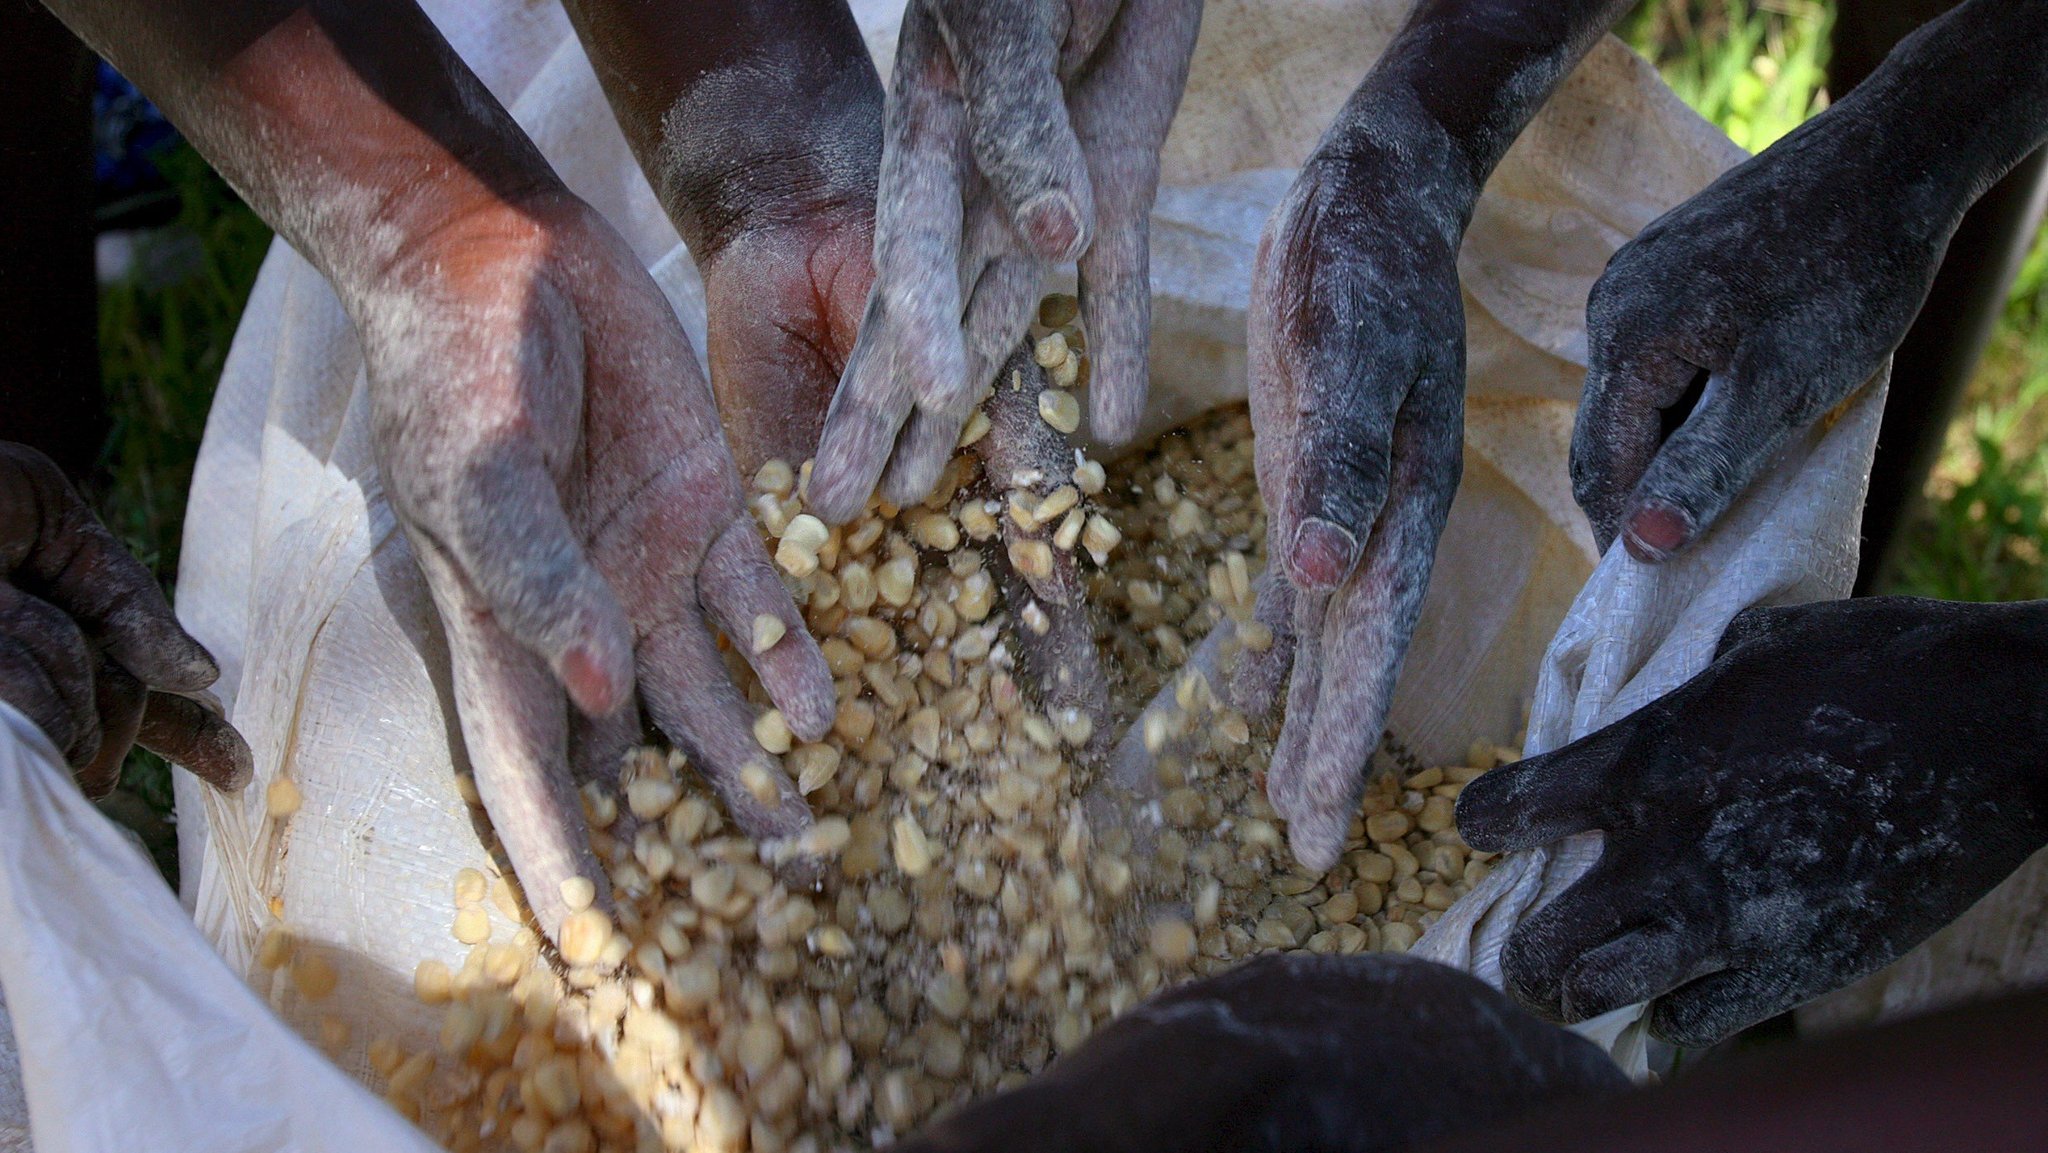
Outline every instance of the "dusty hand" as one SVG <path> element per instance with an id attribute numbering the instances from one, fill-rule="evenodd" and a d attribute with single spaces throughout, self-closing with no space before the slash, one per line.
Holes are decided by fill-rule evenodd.
<path id="1" fill-rule="evenodd" d="M 888 112 L 876 229 L 876 279 L 856 347 L 829 415 L 811 490 L 822 516 L 839 522 L 858 514 L 879 480 L 885 499 L 908 505 L 930 492 L 977 400 L 1027 328 L 1047 264 L 1078 259 L 1083 317 L 1095 354 L 1090 402 L 1094 435 L 1114 444 L 1133 434 L 1144 400 L 1149 322 L 1148 219 L 1158 179 L 1158 153 L 1179 100 L 1201 10 L 1194 0 L 916 0 L 904 16 Z"/>
<path id="2" fill-rule="evenodd" d="M 1616 253 L 1592 292 L 1588 307 L 1589 365 L 1571 451 L 1573 488 L 1603 551 L 1619 534 L 1637 560 L 1660 561 L 1683 549 L 1709 529 L 1784 443 L 1851 395 L 1899 344 L 1924 300 L 1965 201 L 1936 192 L 1942 181 L 1900 163 L 1880 117 L 1860 103 L 1826 111 L 1651 225 Z"/>
<path id="3" fill-rule="evenodd" d="M 1193 1153 L 1204 1150 L 1391 1151 L 1508 1118 L 1543 1104 L 1626 1089 L 1627 1079 L 1593 1044 L 1532 1018 L 1483 983 L 1448 968 L 1401 955 L 1261 957 L 1222 975 L 1172 989 L 1124 1015 L 1024 1087 L 966 1107 L 902 1143 L 905 1153 L 1070 1149 Z"/>
<path id="4" fill-rule="evenodd" d="M 988 549 L 990 566 L 998 575 L 1015 629 L 1022 667 L 1038 690 L 1040 706 L 1056 718 L 1074 709 L 1086 714 L 1106 741 L 1107 681 L 1100 664 L 1079 558 L 1078 529 L 1068 524 L 1082 504 L 1058 513 L 1054 502 L 1079 493 L 1073 482 L 1076 455 L 1067 436 L 1043 420 L 1039 396 L 1053 384 L 1026 344 L 1015 351 L 998 372 L 995 391 L 983 406 L 990 428 L 972 447 L 983 466 L 977 491 L 996 506 L 1007 508 L 1012 492 L 1028 493 L 1035 520 L 1028 528 L 1006 512 L 999 518 L 999 534 Z"/>
<path id="5" fill-rule="evenodd" d="M 460 217 L 404 251 L 368 289 L 344 295 L 363 337 L 372 390 L 376 444 L 391 498 L 433 591 L 451 650 L 460 722 L 480 793 L 542 925 L 552 933 L 567 913 L 558 882 L 572 874 L 605 884 L 589 846 L 567 762 L 574 701 L 578 760 L 606 773 L 640 732 L 634 685 L 649 717 L 689 754 L 745 830 L 759 839 L 793 834 L 811 819 L 792 783 L 752 736 L 753 713 L 729 677 L 714 634 L 747 639 L 763 613 L 785 623 L 783 639 L 763 653 L 738 645 L 797 735 L 814 740 L 830 726 L 835 705 L 829 673 L 759 542 L 708 390 L 677 319 L 620 239 L 582 204 L 557 195 L 516 210 L 498 204 Z"/>
<path id="6" fill-rule="evenodd" d="M 1258 615 L 1276 632 L 1273 648 L 1238 667 L 1231 689 L 1235 704 L 1254 717 L 1268 711 L 1281 683 L 1288 683 L 1285 726 L 1269 767 L 1268 798 L 1288 823 L 1291 848 L 1302 863 L 1318 870 L 1334 864 L 1363 792 L 1365 775 L 1429 578 L 1434 552 L 1461 471 L 1465 327 L 1454 259 L 1470 205 L 1470 189 L 1442 132 L 1399 108 L 1366 106 L 1371 132 L 1333 133 L 1309 162 L 1266 230 L 1257 258 L 1250 315 L 1250 391 L 1259 485 L 1270 517 L 1270 573 L 1262 585 Z"/>
<path id="7" fill-rule="evenodd" d="M 1576 832 L 1605 831 L 1605 851 L 1591 872 L 1513 933 L 1503 961 L 1510 989 L 1539 1013 L 1571 1022 L 1652 997 L 1651 1029 L 1677 1044 L 1704 1045 L 1879 968 L 1953 919 L 2048 841 L 2048 773 L 2041 770 L 2041 733 L 2048 730 L 2048 698 L 2040 683 L 2048 648 L 2042 603 L 1979 605 L 1883 597 L 1749 611 L 1734 619 L 1710 668 L 1666 697 L 1579 741 L 1489 774 L 1467 787 L 1458 804 L 1458 829 L 1474 849 L 1528 849 Z"/>
<path id="8" fill-rule="evenodd" d="M 63 754 L 86 794 L 97 797 L 113 790 L 129 745 L 137 742 L 182 765 L 224 792 L 242 788 L 253 764 L 249 748 L 227 722 L 188 695 L 210 686 L 220 673 L 211 655 L 179 626 L 155 580 L 98 521 L 52 462 L 26 446 L 0 442 L 0 696 L 35 722 Z"/>
<path id="9" fill-rule="evenodd" d="M 851 111 L 837 149 L 809 158 L 805 177 L 771 190 L 726 177 L 674 183 L 665 195 L 669 213 L 700 239 L 696 258 L 705 276 L 712 383 L 728 438 L 746 476 L 771 459 L 794 465 L 814 456 L 834 388 L 853 348 L 855 324 L 874 278 L 871 260 L 875 177 L 880 148 L 863 152 L 859 127 L 867 118 Z M 1076 549 L 1051 547 L 1061 519 L 1027 530 L 1006 514 L 985 551 L 1011 608 L 1021 659 L 1047 710 L 1082 709 L 1099 721 L 1106 708 L 1106 685 L 1097 660 Z M 1037 397 L 1051 384 L 1025 341 L 1008 349 L 994 392 L 981 406 L 990 424 L 970 449 L 982 462 L 981 498 L 1003 503 L 1014 486 L 1045 497 L 1066 482 L 1075 464 L 1068 438 L 1041 419 Z M 1049 558 L 1049 566 L 1024 574 L 1010 561 L 1015 554 Z M 1019 554 L 1010 547 L 1028 540 L 1046 544 Z M 957 428 L 941 463 L 959 452 Z M 692 109 L 702 121 L 716 119 L 700 104 Z M 714 216 L 724 226 L 711 230 L 700 223 Z M 1027 603 L 1038 604 L 1039 614 L 1024 613 Z M 819 492 L 815 472 L 809 492 Z"/>
<path id="10" fill-rule="evenodd" d="M 705 283 L 710 380 L 729 443 L 744 476 L 771 459 L 795 466 L 814 456 L 831 398 L 855 344 L 860 315 L 873 280 L 875 193 L 882 146 L 883 95 L 853 21 L 841 11 L 815 32 L 822 44 L 802 39 L 802 19 L 790 22 L 796 45 L 771 44 L 770 59 L 739 68 L 740 80 L 715 71 L 681 93 L 661 114 L 661 144 L 644 163 L 669 217 L 685 240 Z M 759 87 L 772 81 L 790 86 L 764 107 Z M 647 85 L 662 91 L 659 73 Z M 793 70 L 801 81 L 781 79 Z"/>

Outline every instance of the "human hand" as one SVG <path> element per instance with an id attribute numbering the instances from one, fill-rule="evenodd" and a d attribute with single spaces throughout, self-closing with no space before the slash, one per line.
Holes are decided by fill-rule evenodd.
<path id="1" fill-rule="evenodd" d="M 1530 848 L 1595 828 L 1607 835 L 1600 860 L 1582 879 L 1514 931 L 1502 960 L 1510 990 L 1541 1014 L 1571 1022 L 1652 997 L 1650 1029 L 1672 1043 L 1701 1046 L 1875 970 L 1948 923 L 2048 841 L 2048 781 L 2037 746 L 2048 720 L 2039 671 L 2048 663 L 2043 603 L 1971 605 L 1902 598 L 1869 598 L 1744 612 L 1728 627 L 1713 665 L 1673 693 L 1570 745 L 1496 770 L 1467 786 L 1458 804 L 1458 829 L 1472 848 L 1498 852 Z"/>
<path id="2" fill-rule="evenodd" d="M 0 441 L 0 697 L 22 712 L 57 745 L 87 796 L 100 797 L 114 789 L 129 745 L 138 743 L 186 767 L 218 790 L 234 791 L 246 784 L 252 772 L 252 753 L 226 720 L 190 696 L 209 687 L 220 673 L 211 655 L 179 626 L 154 578 L 102 525 L 51 461 L 29 447 Z"/>
<path id="3" fill-rule="evenodd" d="M 617 0 L 573 0 L 594 57 L 605 62 L 610 95 L 648 176 L 704 280 L 707 309 L 707 360 L 726 435 L 744 476 L 771 459 L 795 465 L 814 456 L 829 402 L 851 353 L 873 276 L 876 182 L 882 149 L 883 92 L 858 29 L 843 4 L 694 6 L 687 36 L 676 36 L 671 13 L 649 25 L 650 9 Z M 774 100 L 761 100 L 761 84 L 776 84 Z"/>
<path id="4" fill-rule="evenodd" d="M 392 505 L 407 531 L 439 610 L 452 656 L 458 715 L 480 793 L 540 924 L 552 935 L 568 912 L 559 881 L 580 874 L 605 890 L 604 873 L 592 856 L 566 757 L 608 773 L 641 732 L 633 697 L 705 775 L 739 825 L 757 840 L 791 836 L 811 819 L 793 784 L 753 737 L 753 712 L 731 681 L 714 636 L 732 637 L 797 736 L 816 740 L 829 728 L 836 707 L 829 672 L 745 514 L 742 491 L 711 396 L 674 312 L 620 239 L 583 204 L 557 193 L 517 206 L 492 201 L 417 237 L 369 283 L 342 289 L 362 338 L 371 385 L 374 438 Z M 784 623 L 783 636 L 763 653 L 752 651 L 753 621 L 765 614 Z"/>
<path id="5" fill-rule="evenodd" d="M 1334 864 L 1363 793 L 1365 775 L 1428 583 L 1436 545 L 1461 473 L 1465 344 L 1456 254 L 1475 189 L 1443 132 L 1397 101 L 1379 101 L 1362 88 L 1344 122 L 1373 130 L 1330 133 L 1269 223 L 1257 254 L 1250 310 L 1250 396 L 1259 487 L 1269 513 L 1269 560 L 1284 577 L 1262 583 L 1258 616 L 1275 630 L 1273 647 L 1242 662 L 1231 684 L 1234 703 L 1252 717 L 1268 713 L 1281 684 L 1288 684 L 1285 725 L 1269 766 L 1268 799 L 1289 825 L 1290 848 L 1305 866 L 1320 871 Z"/>
<path id="6" fill-rule="evenodd" d="M 890 503 L 912 504 L 931 490 L 985 387 L 1027 329 L 1047 264 L 1078 259 L 1083 318 L 1094 352 L 1090 400 L 1093 434 L 1115 444 L 1134 433 L 1144 400 L 1149 323 L 1148 224 L 1158 177 L 1158 154 L 1181 94 L 1201 12 L 1196 0 L 997 0 L 916 0 L 904 16 L 888 112 L 876 228 L 876 282 L 820 448 L 811 488 L 820 516 L 839 522 L 858 514 L 877 485 Z"/>
<path id="7" fill-rule="evenodd" d="M 1636 560 L 1655 563 L 1677 554 L 1706 532 L 1785 443 L 1836 407 L 1876 373 L 1904 337 L 1927 294 L 1968 198 L 1952 187 L 1972 166 L 1967 149 L 1949 150 L 1932 165 L 1906 162 L 1894 107 L 1852 98 L 1827 110 L 1653 223 L 1617 252 L 1592 290 L 1588 306 L 1589 366 L 1570 453 L 1574 492 L 1604 552 L 1618 534 Z"/>
<path id="8" fill-rule="evenodd" d="M 971 447 L 983 466 L 974 490 L 988 506 L 1006 510 L 998 517 L 999 532 L 985 551 L 1011 611 L 1021 667 L 1038 691 L 1040 706 L 1055 719 L 1075 710 L 1091 719 L 1098 748 L 1107 741 L 1108 683 L 1100 662 L 1079 558 L 1087 545 L 1081 544 L 1078 512 L 1086 516 L 1085 499 L 1076 485 L 1076 452 L 1065 432 L 1045 422 L 1039 397 L 1055 385 L 1051 375 L 1034 360 L 1033 346 L 1026 341 L 1000 366 L 994 392 L 982 405 L 990 427 Z M 1022 524 L 1010 510 L 1020 497 L 1031 510 L 1031 524 Z M 1063 511 L 1058 507 L 1070 497 L 1077 499 Z"/>
<path id="9" fill-rule="evenodd" d="M 705 282 L 707 313 L 707 361 L 723 427 L 742 474 L 749 476 L 770 459 L 794 464 L 813 457 L 840 372 L 853 349 L 862 306 L 872 279 L 872 199 L 859 204 L 841 205 L 745 232 L 697 261 Z"/>
<path id="10" fill-rule="evenodd" d="M 1261 956 L 1226 973 L 1166 991 L 1124 1015 L 1023 1087 L 962 1108 L 897 1146 L 907 1153 L 958 1153 L 1057 1148 L 1185 1153 L 1209 1150 L 1395 1150 L 1509 1118 L 1541 1105 L 1626 1089 L 1626 1077 L 1590 1042 L 1537 1020 L 1480 981 L 1441 965 L 1398 955 L 1325 956 L 1297 953 Z"/>

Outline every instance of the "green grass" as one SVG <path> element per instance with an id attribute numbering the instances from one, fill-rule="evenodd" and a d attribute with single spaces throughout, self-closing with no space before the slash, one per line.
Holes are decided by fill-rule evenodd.
<path id="1" fill-rule="evenodd" d="M 1825 69 L 1834 5 L 1816 0 L 1787 0 L 1759 5 L 1652 0 L 1642 5 L 1616 31 L 1656 66 L 1673 91 L 1747 150 L 1759 152 L 1826 106 Z"/>
<path id="2" fill-rule="evenodd" d="M 157 573 L 168 589 L 174 583 L 186 492 L 212 398 L 236 326 L 272 234 L 188 146 L 179 145 L 159 162 L 178 194 L 181 207 L 175 228 L 191 241 L 146 236 L 137 254 L 137 268 L 150 270 L 101 290 L 99 328 L 103 384 L 114 426 L 101 458 L 109 481 L 101 511 L 104 521 Z"/>
<path id="3" fill-rule="evenodd" d="M 2022 600 L 2048 598 L 2048 563 L 2044 563 L 2044 543 L 2048 543 L 2048 386 L 2048 230 L 2036 240 L 2009 296 L 2003 317 L 1970 384 L 1958 418 L 1951 424 L 1941 457 L 1927 483 L 1928 509 L 1908 528 L 1907 547 L 1887 578 L 1886 591 L 1970 601 Z"/>

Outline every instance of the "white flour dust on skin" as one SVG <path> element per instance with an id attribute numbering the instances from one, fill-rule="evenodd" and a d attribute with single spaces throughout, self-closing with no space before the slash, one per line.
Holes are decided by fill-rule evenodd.
<path id="1" fill-rule="evenodd" d="M 2048 135 L 2048 76 L 2038 66 L 2048 42 L 2048 15 L 2034 5 L 1962 4 L 1909 37 L 1854 91 L 1644 230 L 1616 253 L 1588 304 L 1589 369 L 1572 448 L 1573 487 L 1603 549 L 1626 530 L 1630 548 L 1644 560 L 1668 557 L 1709 528 L 1785 442 L 1833 409 L 1876 373 L 1903 338 L 1925 298 L 1953 232 L 1970 203 Z M 1689 415 L 1676 407 L 1706 373 L 1711 383 Z M 1665 439 L 1665 409 L 1686 420 Z"/>
<path id="2" fill-rule="evenodd" d="M 1898 598 L 1873 598 L 1746 612 L 1730 628 L 1714 665 L 1674 693 L 1588 738 L 1477 781 L 1460 800 L 1458 826 L 1473 846 L 1517 850 L 1596 828 L 1606 834 L 1602 858 L 1583 879 L 1515 931 L 1503 960 L 1510 989 L 1545 1016 L 1574 1021 L 1652 997 L 1651 1029 L 1674 1043 L 1702 1046 L 1877 969 L 1952 920 L 2048 840 L 2048 777 L 2028 750 L 2048 721 L 2038 670 L 2048 659 L 2048 624 L 2040 604 L 1966 605 Z"/>
<path id="3" fill-rule="evenodd" d="M 393 264 L 360 320 L 377 408 L 375 428 L 393 499 L 433 588 L 457 661 L 458 710 L 479 786 L 542 925 L 552 927 L 569 912 L 556 895 L 567 876 L 600 876 L 584 835 L 568 763 L 603 764 L 637 736 L 627 725 L 578 725 L 577 733 L 613 747 L 569 752 L 562 685 L 597 718 L 619 709 L 636 683 L 649 714 L 702 767 L 741 825 L 763 838 L 791 835 L 810 821 L 793 787 L 769 760 L 776 796 L 766 804 L 738 782 L 763 756 L 752 738 L 752 711 L 731 685 L 709 628 L 765 613 L 798 620 L 746 519 L 734 465 L 719 435 L 714 404 L 683 333 L 651 280 L 587 210 L 571 202 L 552 218 L 506 220 L 474 239 L 505 248 L 470 266 L 435 256 Z M 756 667 L 799 735 L 821 734 L 832 718 L 830 681 L 814 644 L 799 641 Z M 721 539 L 747 555 L 722 556 Z"/>
<path id="4" fill-rule="evenodd" d="M 1053 5 L 918 0 L 905 15 L 893 71 L 876 221 L 876 283 L 821 446 L 812 494 L 828 521 L 850 518 L 877 484 L 892 503 L 909 504 L 931 491 L 984 385 L 1026 329 L 1048 264 L 1078 258 L 1083 320 L 1095 352 L 1090 392 L 1093 436 L 1112 444 L 1130 437 L 1143 406 L 1150 303 L 1146 236 L 1157 183 L 1159 149 L 1180 96 L 1201 13 L 1189 2 Z"/>
<path id="5" fill-rule="evenodd" d="M 1254 272 L 1249 336 L 1250 386 L 1261 493 L 1274 511 L 1268 548 L 1288 580 L 1261 596 L 1290 625 L 1268 659 L 1248 663 L 1236 700 L 1270 702 L 1292 662 L 1285 726 L 1271 769 L 1269 796 L 1289 822 L 1290 846 L 1304 866 L 1326 869 L 1339 854 L 1429 582 L 1436 547 L 1462 468 L 1465 323 L 1455 260 L 1486 177 L 1549 94 L 1626 6 L 1614 0 L 1583 0 L 1535 9 L 1509 4 L 1421 4 L 1324 135 L 1262 236 Z"/>

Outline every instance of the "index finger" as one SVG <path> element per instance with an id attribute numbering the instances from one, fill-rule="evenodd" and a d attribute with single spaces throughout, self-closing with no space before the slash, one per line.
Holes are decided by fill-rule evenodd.
<path id="1" fill-rule="evenodd" d="M 875 277 L 857 339 L 829 408 L 812 475 L 808 503 L 828 523 L 843 523 L 861 513 L 894 449 L 899 429 L 920 400 L 956 397 L 966 392 L 967 359 L 960 328 L 963 311 L 958 259 L 962 240 L 966 120 L 951 62 L 929 14 L 914 4 L 906 14 L 890 96 L 875 221 Z"/>
<path id="2" fill-rule="evenodd" d="M 1072 261 L 1088 248 L 1094 229 L 1094 195 L 1080 143 L 1070 123 L 1058 69 L 1067 28 L 1054 26 L 1053 17 L 1066 6 L 997 0 L 935 0 L 936 24 L 957 67 L 960 87 L 970 111 L 969 136 L 977 167 L 1003 202 L 1016 232 L 1038 257 L 1055 262 Z"/>
<path id="3" fill-rule="evenodd" d="M 25 590 L 67 612 L 94 646 L 103 650 L 120 666 L 148 686 L 180 692 L 196 692 L 213 683 L 220 671 L 210 654 L 179 625 L 156 579 L 97 519 L 50 459 L 23 445 L 0 442 L 0 563 Z"/>
<path id="4" fill-rule="evenodd" d="M 1683 420 L 1689 393 L 1694 400 L 1705 383 L 1705 371 L 1679 356 L 1657 348 L 1614 348 L 1619 338 L 1600 336 L 1601 310 L 1589 310 L 1589 322 L 1596 328 L 1580 406 L 1575 421 L 1569 459 L 1574 497 L 1591 524 L 1597 543 L 1603 552 L 1621 532 L 1632 496 L 1675 423 L 1671 414 Z"/>
<path id="5" fill-rule="evenodd" d="M 1405 652 L 1420 615 L 1438 540 L 1456 488 L 1461 464 L 1462 403 L 1444 404 L 1426 382 L 1403 408 L 1393 437 L 1390 491 L 1378 520 L 1374 521 L 1356 572 L 1328 598 L 1320 626 L 1320 653 L 1304 631 L 1294 679 L 1315 682 L 1303 661 L 1342 673 L 1322 675 L 1307 722 L 1296 716 L 1296 695 L 1291 693 L 1287 730 L 1269 768 L 1268 793 L 1274 808 L 1289 821 L 1288 837 L 1296 858 L 1312 870 L 1328 870 L 1342 852 L 1348 827 L 1362 800 L 1370 758 L 1378 742 Z M 1304 608 L 1323 598 L 1311 595 L 1300 598 Z"/>
<path id="6" fill-rule="evenodd" d="M 1605 827 L 1617 789 L 1616 765 L 1635 737 L 1640 712 L 1560 748 L 1494 769 L 1468 784 L 1457 800 L 1456 819 L 1460 836 L 1474 849 L 1495 852 L 1523 850 L 1541 846 L 1571 835 Z"/>
<path id="7" fill-rule="evenodd" d="M 409 526 L 407 534 L 434 601 L 448 646 L 459 726 L 480 797 L 539 926 L 553 940 L 574 911 L 562 894 L 562 883 L 575 876 L 589 879 L 596 888 L 598 908 L 610 907 L 608 878 L 590 846 L 587 823 L 567 763 L 567 705 L 546 660 L 497 623 L 485 598 L 427 534 Z"/>

